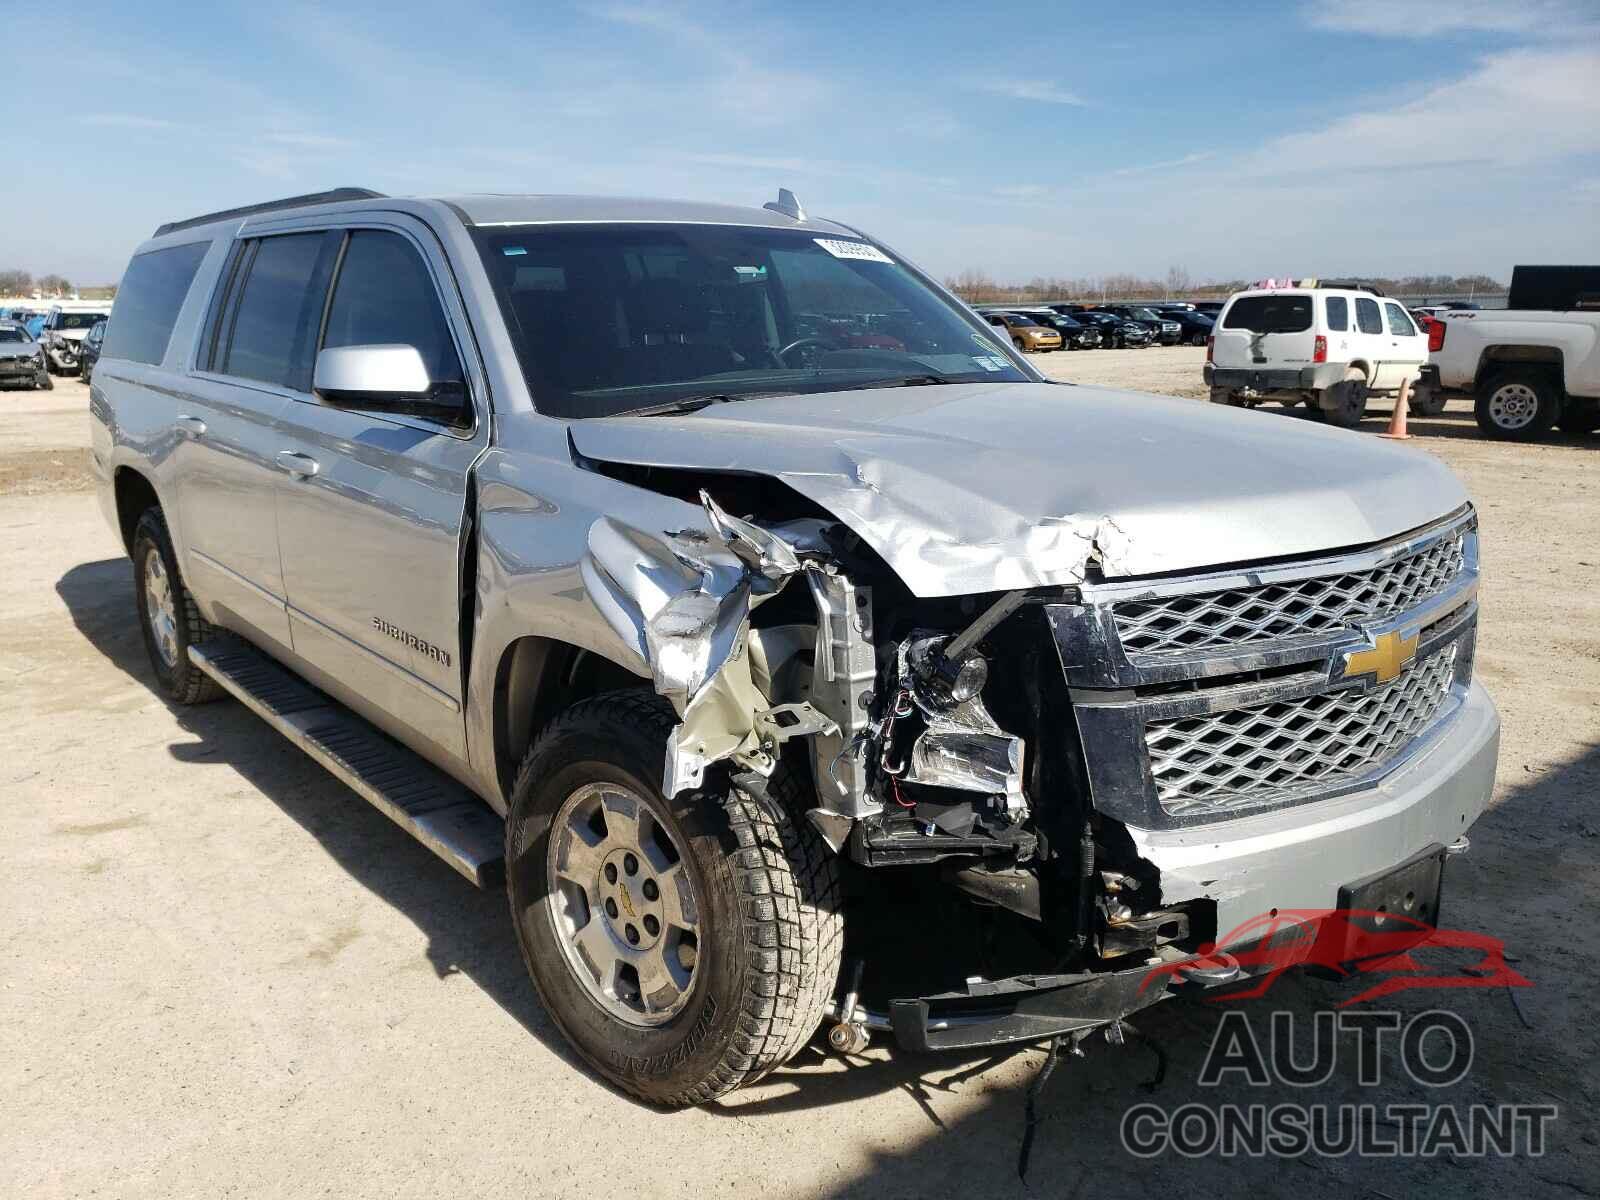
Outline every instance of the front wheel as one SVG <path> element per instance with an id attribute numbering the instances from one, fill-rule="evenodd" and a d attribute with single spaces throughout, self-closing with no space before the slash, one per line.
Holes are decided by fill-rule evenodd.
<path id="1" fill-rule="evenodd" d="M 38 390 L 53 390 L 54 384 L 51 376 L 47 369 L 41 369 L 36 377 L 35 386 Z"/>
<path id="2" fill-rule="evenodd" d="M 837 864 L 814 829 L 799 816 L 804 779 L 779 767 L 760 798 L 724 781 L 667 798 L 658 786 L 667 739 L 677 719 L 668 705 L 645 691 L 613 692 L 578 703 L 554 720 L 527 755 L 516 782 L 507 823 L 507 881 L 513 921 L 528 971 L 551 1018 L 590 1065 L 613 1084 L 648 1102 L 673 1107 L 703 1103 L 763 1075 L 795 1054 L 817 1029 L 837 981 L 843 933 Z"/>
<path id="3" fill-rule="evenodd" d="M 1013 344 L 1017 351 L 1024 353 L 1028 352 L 1025 342 L 1020 338 L 1013 338 Z"/>
<path id="4" fill-rule="evenodd" d="M 1497 371 L 1486 377 L 1478 387 L 1475 402 L 1475 418 L 1482 432 L 1496 440 L 1527 441 L 1546 433 L 1555 422 L 1559 408 L 1559 401 L 1551 378 L 1544 373 L 1523 369 Z"/>

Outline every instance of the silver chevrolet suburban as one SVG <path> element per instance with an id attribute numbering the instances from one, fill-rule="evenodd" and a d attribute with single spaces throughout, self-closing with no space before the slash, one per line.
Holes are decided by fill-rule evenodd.
<path id="1" fill-rule="evenodd" d="M 344 189 L 166 224 L 131 259 L 92 379 L 93 457 L 105 513 L 133 559 L 138 618 L 159 688 L 175 704 L 232 694 L 478 886 L 504 886 L 527 969 L 552 1018 L 594 1069 L 633 1095 L 667 1106 L 701 1103 L 783 1064 L 820 1029 L 845 1053 L 880 1031 L 917 1050 L 1083 1036 L 1164 998 L 1249 976 L 1262 915 L 1318 928 L 1338 913 L 1425 932 L 1436 911 L 1444 863 L 1486 804 L 1494 775 L 1499 719 L 1473 672 L 1479 562 L 1475 514 L 1458 481 L 1431 456 L 1343 432 L 1185 401 L 1044 382 L 1004 338 L 895 251 L 848 225 L 809 217 L 788 191 L 763 208 L 545 195 L 399 199 Z"/>

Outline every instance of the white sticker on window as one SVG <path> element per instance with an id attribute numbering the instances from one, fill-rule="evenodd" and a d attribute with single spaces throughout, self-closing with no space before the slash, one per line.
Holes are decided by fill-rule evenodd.
<path id="1" fill-rule="evenodd" d="M 987 356 L 972 356 L 972 360 L 980 369 L 990 372 L 995 372 L 1003 369 L 993 357 Z"/>
<path id="2" fill-rule="evenodd" d="M 815 238 L 814 242 L 836 258 L 888 263 L 892 264 L 893 260 L 876 247 L 869 243 L 837 239 Z"/>

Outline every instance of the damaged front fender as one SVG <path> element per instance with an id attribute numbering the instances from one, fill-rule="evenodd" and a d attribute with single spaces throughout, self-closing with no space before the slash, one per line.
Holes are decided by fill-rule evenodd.
<path id="1" fill-rule="evenodd" d="M 663 789 L 669 796 L 701 784 L 707 766 L 725 759 L 768 776 L 776 765 L 776 747 L 793 736 L 839 733 L 838 724 L 807 702 L 776 704 L 757 685 L 752 659 L 758 659 L 762 678 L 770 678 L 772 665 L 750 623 L 751 613 L 803 571 L 822 568 L 826 555 L 818 521 L 793 522 L 773 532 L 728 514 L 704 491 L 700 493 L 707 527 L 654 534 L 603 516 L 592 525 L 581 569 L 586 588 L 604 618 L 650 672 L 657 692 L 671 701 L 681 720 L 668 741 Z"/>

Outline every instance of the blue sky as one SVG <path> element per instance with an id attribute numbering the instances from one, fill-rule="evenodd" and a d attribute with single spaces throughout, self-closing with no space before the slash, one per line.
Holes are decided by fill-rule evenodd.
<path id="1" fill-rule="evenodd" d="M 133 247 L 164 219 L 347 183 L 399 194 L 486 191 L 640 194 L 759 203 L 789 185 L 812 211 L 862 226 L 939 275 L 976 267 L 1003 279 L 1185 269 L 1194 277 L 1484 271 L 1506 278 L 1514 262 L 1594 261 L 1600 248 L 1600 1 L 1569 0 L 1325 0 L 1321 3 L 943 3 L 605 3 L 161 4 L 85 1 L 57 25 L 56 53 L 29 53 L 8 63 L 12 116 L 0 137 L 8 178 L 0 196 L 0 265 L 61 271 L 81 284 L 116 279 Z"/>

